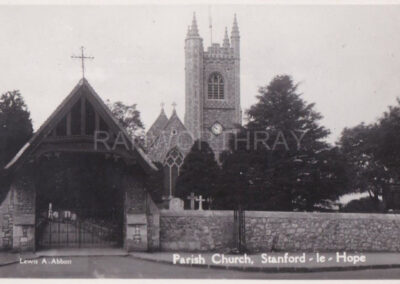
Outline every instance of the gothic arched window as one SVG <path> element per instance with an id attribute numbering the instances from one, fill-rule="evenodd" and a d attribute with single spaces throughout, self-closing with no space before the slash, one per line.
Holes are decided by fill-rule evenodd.
<path id="1" fill-rule="evenodd" d="M 165 188 L 167 192 L 166 193 L 167 196 L 173 196 L 174 194 L 175 189 L 176 181 L 179 175 L 181 166 L 182 166 L 184 159 L 183 155 L 176 146 L 175 148 L 171 149 L 166 156 L 163 166 L 164 166 L 164 188 Z"/>
<path id="2" fill-rule="evenodd" d="M 209 78 L 208 81 L 208 99 L 224 99 L 224 80 L 221 74 L 219 73 L 212 73 Z"/>

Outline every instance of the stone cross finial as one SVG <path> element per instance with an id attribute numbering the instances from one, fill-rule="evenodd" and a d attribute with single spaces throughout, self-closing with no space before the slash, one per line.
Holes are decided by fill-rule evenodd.
<path id="1" fill-rule="evenodd" d="M 163 101 L 160 105 L 162 110 L 163 108 L 164 110 L 165 103 Z"/>
<path id="2" fill-rule="evenodd" d="M 172 103 L 173 109 L 173 115 L 176 115 L 176 109 L 177 103 L 175 102 Z"/>
<path id="3" fill-rule="evenodd" d="M 207 201 L 201 197 L 203 196 L 201 194 L 197 199 L 196 197 L 196 201 L 199 202 L 199 206 L 198 210 L 203 210 L 202 203 L 205 201 Z"/>
<path id="4" fill-rule="evenodd" d="M 195 209 L 195 203 L 196 197 L 192 191 L 190 195 L 190 196 L 187 197 L 188 200 L 190 200 L 190 209 L 193 210 Z"/>

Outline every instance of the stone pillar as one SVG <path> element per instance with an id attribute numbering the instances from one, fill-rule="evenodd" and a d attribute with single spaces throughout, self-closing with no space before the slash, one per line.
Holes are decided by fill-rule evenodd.
<path id="1" fill-rule="evenodd" d="M 0 229 L 1 227 L 0 235 L 1 239 L 0 240 L 0 249 L 7 250 L 12 248 L 13 238 L 13 193 L 8 185 L 8 187 L 1 188 L 4 192 L 8 190 L 7 194 L 0 207 Z"/>
<path id="2" fill-rule="evenodd" d="M 128 174 L 123 177 L 123 184 L 122 184 L 125 194 L 125 228 L 124 245 L 127 251 L 148 251 L 148 240 L 147 229 L 148 231 L 146 212 L 146 193 L 144 185 L 144 179 L 145 173 L 138 169 L 131 174 Z"/>
<path id="3" fill-rule="evenodd" d="M 34 183 L 32 176 L 21 170 L 20 172 L 16 173 L 11 184 L 10 189 L 12 192 L 14 208 L 13 217 L 13 240 L 12 249 L 15 251 L 35 251 L 35 201 L 36 195 Z"/>
<path id="4" fill-rule="evenodd" d="M 148 235 L 148 250 L 153 251 L 159 250 L 160 248 L 160 213 L 158 208 L 151 198 L 150 194 L 147 193 L 147 217 L 148 231 L 147 229 Z"/>

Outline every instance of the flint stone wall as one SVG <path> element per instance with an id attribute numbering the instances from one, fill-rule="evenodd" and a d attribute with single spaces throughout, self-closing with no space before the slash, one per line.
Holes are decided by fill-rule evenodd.
<path id="1" fill-rule="evenodd" d="M 251 251 L 255 252 L 276 250 L 277 251 L 335 251 L 339 250 L 350 251 L 400 251 L 400 215 L 388 214 L 366 214 L 344 213 L 316 213 L 294 212 L 257 212 L 246 212 L 246 232 L 247 248 Z"/>
<path id="2" fill-rule="evenodd" d="M 162 251 L 226 251 L 230 248 L 234 248 L 233 227 L 233 211 L 196 211 L 188 210 L 182 211 L 160 210 L 160 247 Z"/>
<path id="3" fill-rule="evenodd" d="M 319 251 L 381 251 L 400 252 L 400 215 L 390 214 L 325 213 L 284 212 L 245 211 L 246 247 L 251 253 L 274 251 L 302 251 L 306 252 Z M 160 248 L 164 251 L 228 251 L 234 247 L 234 234 L 233 211 L 180 211 L 172 212 L 168 210 L 160 210 Z"/>

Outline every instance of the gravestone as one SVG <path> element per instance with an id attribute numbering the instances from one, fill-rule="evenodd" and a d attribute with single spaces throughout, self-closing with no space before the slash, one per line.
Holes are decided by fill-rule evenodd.
<path id="1" fill-rule="evenodd" d="M 171 199 L 169 203 L 169 210 L 177 211 L 181 211 L 184 210 L 184 201 L 182 199 L 174 197 L 174 198 Z"/>
<path id="2" fill-rule="evenodd" d="M 208 210 L 211 210 L 213 199 L 212 197 L 208 197 L 206 200 L 206 201 L 208 204 Z"/>
<path id="3" fill-rule="evenodd" d="M 72 213 L 71 215 L 71 219 L 72 221 L 76 221 L 77 220 L 77 216 L 76 213 Z"/>
<path id="4" fill-rule="evenodd" d="M 201 194 L 199 197 L 195 199 L 198 203 L 199 201 L 199 205 L 198 210 L 202 211 L 203 209 L 203 202 L 207 201 L 204 199 L 203 198 Z"/>
<path id="5" fill-rule="evenodd" d="M 190 200 L 190 210 L 194 210 L 195 208 L 195 201 L 197 197 L 195 196 L 193 192 L 191 192 L 190 196 L 187 197 L 188 200 Z"/>

